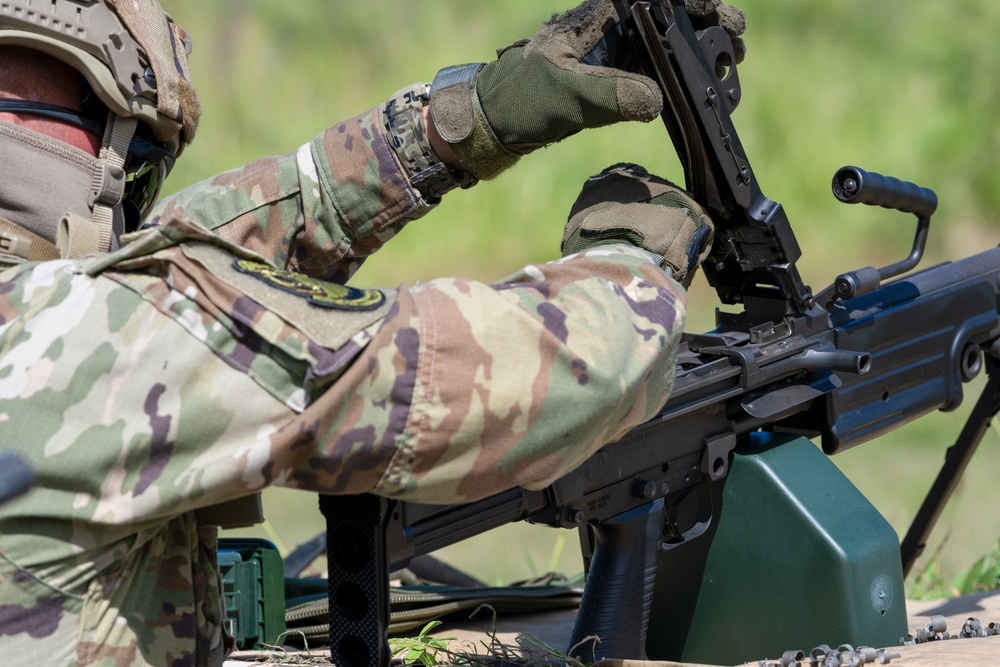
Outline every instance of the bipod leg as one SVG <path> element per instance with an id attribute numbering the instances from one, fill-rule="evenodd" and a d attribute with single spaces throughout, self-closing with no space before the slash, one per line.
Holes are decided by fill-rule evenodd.
<path id="1" fill-rule="evenodd" d="M 390 660 L 387 638 L 389 618 L 388 567 L 385 543 L 384 517 L 388 514 L 388 501 L 371 494 L 348 496 L 319 495 L 320 508 L 327 522 L 327 547 L 331 657 L 337 667 L 388 667 Z"/>
<path id="2" fill-rule="evenodd" d="M 963 473 L 981 441 L 992 419 L 1000 410 L 1000 369 L 997 360 L 987 353 L 984 358 L 987 374 L 987 384 L 954 445 L 947 450 L 943 466 L 901 544 L 901 553 L 904 577 L 908 574 L 914 563 L 924 550 L 929 535 L 954 491 Z"/>

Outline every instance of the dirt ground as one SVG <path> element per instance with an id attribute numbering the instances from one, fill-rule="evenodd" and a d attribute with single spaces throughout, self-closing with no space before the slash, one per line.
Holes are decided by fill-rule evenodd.
<path id="1" fill-rule="evenodd" d="M 1000 663 L 1000 635 L 981 638 L 934 641 L 911 646 L 884 647 L 898 654 L 889 664 L 910 667 L 994 667 Z M 984 627 L 991 622 L 1000 622 L 1000 591 L 950 599 L 907 602 L 908 628 L 911 634 L 927 626 L 932 616 L 940 615 L 945 618 L 949 634 L 958 634 L 968 617 L 978 618 Z M 501 622 L 497 629 L 497 639 L 505 643 L 514 643 L 519 634 L 526 632 L 552 646 L 562 648 L 571 631 L 575 615 L 571 610 L 536 614 Z M 440 635 L 456 636 L 461 641 L 481 642 L 485 628 L 481 623 L 479 627 L 442 627 Z M 624 661 L 604 661 L 605 667 L 672 667 L 683 663 Z M 797 647 L 807 651 L 804 666 L 809 663 L 808 652 L 812 647 Z M 768 658 L 775 660 L 776 656 L 760 656 L 761 661 Z M 758 660 L 744 664 L 757 666 Z M 696 667 L 686 662 L 684 667 Z"/>
<path id="2" fill-rule="evenodd" d="M 993 667 L 1000 664 L 1000 635 L 978 638 L 931 641 L 915 645 L 886 647 L 892 655 L 889 664 L 910 667 Z M 957 635 L 968 618 L 977 618 L 984 627 L 993 622 L 1000 622 L 1000 590 L 986 593 L 950 599 L 926 601 L 907 601 L 908 628 L 911 635 L 929 625 L 933 616 L 944 616 L 949 634 Z M 576 611 L 564 610 L 529 614 L 500 620 L 496 629 L 496 641 L 509 646 L 517 645 L 518 636 L 526 633 L 550 646 L 562 649 L 571 633 Z M 488 639 L 489 621 L 472 621 L 467 623 L 442 625 L 435 634 L 442 637 L 457 637 L 449 643 L 453 649 L 460 650 L 464 647 L 477 646 Z M 312 659 L 299 654 L 291 660 L 283 660 L 278 655 L 248 652 L 234 656 L 226 662 L 226 667 L 247 667 L 254 665 L 277 665 L 332 664 L 322 659 L 326 654 L 319 650 Z M 596 667 L 707 667 L 702 665 L 657 661 L 627 661 L 605 660 Z M 778 662 L 774 656 L 760 656 L 766 665 Z M 754 667 L 761 663 L 755 660 L 744 664 Z M 809 665 L 808 651 L 801 665 Z M 807 651 L 813 647 L 797 647 Z M 477 653 L 483 654 L 481 646 Z"/>

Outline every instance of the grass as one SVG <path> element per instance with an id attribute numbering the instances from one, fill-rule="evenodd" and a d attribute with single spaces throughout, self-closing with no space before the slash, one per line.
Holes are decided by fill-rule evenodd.
<path id="1" fill-rule="evenodd" d="M 456 644 L 454 636 L 443 637 L 432 635 L 433 631 L 443 623 L 431 620 L 415 637 L 389 638 L 389 645 L 393 656 L 408 665 L 422 665 L 426 667 L 442 664 L 462 665 L 470 667 L 497 667 L 503 665 L 521 665 L 527 667 L 540 667 L 551 665 L 562 667 L 583 667 L 587 664 L 549 645 L 528 633 L 518 635 L 515 644 L 506 644 L 496 636 L 497 614 L 491 605 L 485 604 L 476 608 L 468 618 L 475 618 L 485 611 L 492 615 L 492 627 L 484 633 L 484 639 L 477 644 L 469 640 Z M 588 637 L 583 642 L 595 641 Z"/>
<path id="2" fill-rule="evenodd" d="M 389 646 L 393 657 L 402 660 L 406 664 L 420 664 L 430 667 L 443 663 L 440 656 L 449 654 L 449 642 L 457 640 L 454 636 L 441 637 L 429 634 L 436 628 L 441 625 L 442 621 L 431 621 L 424 626 L 415 637 L 389 638 Z"/>
<path id="3" fill-rule="evenodd" d="M 895 212 L 839 205 L 829 192 L 829 179 L 841 165 L 852 164 L 935 188 L 941 202 L 932 227 L 927 263 L 961 257 L 997 244 L 1000 197 L 1000 126 L 996 122 L 1000 88 L 994 84 L 1000 50 L 988 47 L 1000 31 L 1000 4 L 989 0 L 953 0 L 947 3 L 873 2 L 866 0 L 747 0 L 749 55 L 740 69 L 744 98 L 734 118 L 764 191 L 785 206 L 803 249 L 800 270 L 815 289 L 826 285 L 840 271 L 895 261 L 908 252 L 913 219 Z M 530 33 L 552 13 L 574 5 L 575 0 L 523 0 L 494 5 L 446 0 L 373 0 L 363 3 L 333 3 L 320 0 L 165 0 L 174 17 L 194 35 L 193 76 L 202 92 L 206 114 L 197 140 L 180 162 L 167 187 L 177 189 L 262 155 L 289 152 L 331 124 L 379 103 L 402 84 L 428 79 L 443 65 L 491 58 L 494 49 Z M 388 250 L 365 264 L 356 282 L 394 285 L 453 273 L 490 282 L 525 263 L 555 258 L 567 211 L 585 178 L 608 164 L 629 159 L 676 180 L 681 176 L 662 125 L 612 127 L 588 132 L 534 154 L 494 182 L 449 195 L 439 209 L 398 236 Z M 902 534 L 931 481 L 960 423 L 955 415 L 935 415 L 833 459 Z M 996 537 L 977 517 L 1000 499 L 990 474 L 1000 463 L 996 434 L 988 435 L 928 551 L 948 582 L 991 548 Z M 558 531 L 518 525 L 448 552 L 448 556 L 492 583 L 539 574 L 549 566 Z M 293 546 L 323 526 L 311 495 L 276 491 L 267 493 L 268 511 L 284 542 Z M 710 329 L 717 300 L 699 279 L 692 290 L 689 331 Z M 570 572 L 580 569 L 572 538 L 555 564 Z M 523 551 L 496 547 L 524 543 Z"/>
<path id="4" fill-rule="evenodd" d="M 998 540 L 993 549 L 974 562 L 968 569 L 948 578 L 943 572 L 939 561 L 941 550 L 936 551 L 911 579 L 907 591 L 908 599 L 934 599 L 972 594 L 1000 589 L 1000 540 Z"/>

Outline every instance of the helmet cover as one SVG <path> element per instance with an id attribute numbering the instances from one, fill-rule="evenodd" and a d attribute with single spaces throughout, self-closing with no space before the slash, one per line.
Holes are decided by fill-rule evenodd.
<path id="1" fill-rule="evenodd" d="M 163 143 L 176 154 L 193 140 L 200 115 L 200 102 L 191 84 L 187 58 L 191 43 L 188 36 L 154 0 L 52 0 L 43 4 L 29 0 L 5 0 L 0 15 L 0 45 L 16 45 L 41 51 L 66 63 L 82 74 L 94 92 L 114 115 L 133 118 L 149 127 L 155 140 Z"/>

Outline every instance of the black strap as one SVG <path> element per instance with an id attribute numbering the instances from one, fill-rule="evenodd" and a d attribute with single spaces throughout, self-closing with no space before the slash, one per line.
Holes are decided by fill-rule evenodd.
<path id="1" fill-rule="evenodd" d="M 17 113 L 22 113 L 40 116 L 65 122 L 91 133 L 99 137 L 103 135 L 105 127 L 104 123 L 82 115 L 78 112 L 68 108 L 50 104 L 26 100 L 0 98 L 0 112 Z"/>

